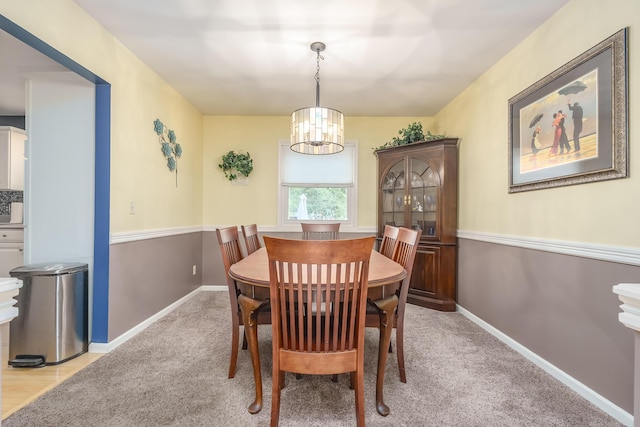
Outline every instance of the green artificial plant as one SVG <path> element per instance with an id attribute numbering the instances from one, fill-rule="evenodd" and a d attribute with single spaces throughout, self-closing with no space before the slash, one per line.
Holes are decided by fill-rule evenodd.
<path id="1" fill-rule="evenodd" d="M 253 162 L 249 153 L 236 153 L 232 150 L 222 156 L 222 163 L 217 166 L 224 171 L 225 176 L 229 181 L 233 181 L 239 178 L 239 174 L 247 178 L 253 169 Z"/>
<path id="2" fill-rule="evenodd" d="M 404 145 L 420 141 L 428 141 L 445 138 L 445 135 L 434 135 L 428 130 L 426 136 L 423 132 L 422 124 L 419 122 L 415 122 L 408 125 L 407 128 L 400 129 L 398 132 L 398 136 L 393 137 L 392 140 L 387 142 L 381 146 L 372 148 L 375 151 L 386 148 Z"/>

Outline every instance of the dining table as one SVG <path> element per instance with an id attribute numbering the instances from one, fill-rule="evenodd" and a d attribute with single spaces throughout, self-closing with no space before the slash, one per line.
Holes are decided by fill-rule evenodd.
<path id="1" fill-rule="evenodd" d="M 262 408 L 263 399 L 262 392 L 262 382 L 257 333 L 257 316 L 260 310 L 268 306 L 270 281 L 267 249 L 263 247 L 234 264 L 230 266 L 229 275 L 234 281 L 239 292 L 238 301 L 242 314 L 248 348 L 250 352 L 255 384 L 255 400 L 248 406 L 248 411 L 253 414 L 258 413 Z M 378 352 L 378 359 L 376 383 L 376 409 L 381 415 L 385 416 L 389 414 L 389 408 L 384 402 L 383 393 L 384 374 L 393 326 L 393 318 L 398 302 L 396 292 L 402 280 L 406 277 L 407 273 L 403 266 L 372 249 L 369 265 L 369 271 L 367 295 L 369 300 L 384 301 L 377 309 L 380 317 L 380 340 Z"/>

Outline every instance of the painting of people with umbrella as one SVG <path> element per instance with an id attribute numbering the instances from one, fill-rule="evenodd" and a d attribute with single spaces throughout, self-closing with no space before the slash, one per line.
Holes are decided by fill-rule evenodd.
<path id="1" fill-rule="evenodd" d="M 596 173 L 606 180 L 605 172 L 614 171 L 626 177 L 626 53 L 623 47 L 613 47 L 625 44 L 625 29 L 545 77 L 509 100 L 510 155 L 510 192 L 561 185 L 593 179 Z M 624 98 L 622 103 L 614 101 L 620 97 Z M 578 178 L 588 174 L 588 178 Z"/>
<path id="2" fill-rule="evenodd" d="M 520 111 L 521 134 L 520 139 L 520 173 L 528 173 L 541 169 L 588 159 L 597 155 L 597 121 L 593 119 L 597 116 L 597 69 L 586 74 L 524 107 Z"/>

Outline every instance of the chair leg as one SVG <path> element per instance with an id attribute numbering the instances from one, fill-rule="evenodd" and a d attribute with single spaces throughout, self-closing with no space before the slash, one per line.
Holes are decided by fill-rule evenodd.
<path id="1" fill-rule="evenodd" d="M 270 427 L 277 427 L 279 423 L 280 401 L 281 394 L 281 390 L 283 385 L 282 382 L 284 378 L 284 372 L 279 370 L 274 366 L 273 373 L 272 398 L 271 408 L 271 412 Z"/>
<path id="2" fill-rule="evenodd" d="M 403 346 L 403 317 L 399 316 L 397 320 L 396 331 L 396 348 L 400 380 L 402 383 L 406 383 L 406 376 Z"/>
<path id="3" fill-rule="evenodd" d="M 237 316 L 234 312 L 232 322 L 232 337 L 231 350 L 230 363 L 228 375 L 228 379 L 234 378 L 236 369 L 237 358 L 238 354 L 239 336 L 239 321 Z"/>
<path id="4" fill-rule="evenodd" d="M 355 378 L 355 403 L 357 426 L 360 427 L 365 427 L 364 397 L 364 375 L 362 371 L 357 371 L 352 375 L 352 379 Z"/>

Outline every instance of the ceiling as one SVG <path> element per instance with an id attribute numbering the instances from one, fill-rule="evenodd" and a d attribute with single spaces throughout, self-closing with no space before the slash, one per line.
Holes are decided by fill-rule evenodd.
<path id="1" fill-rule="evenodd" d="M 311 42 L 322 41 L 327 45 L 320 63 L 320 105 L 343 111 L 346 116 L 430 116 L 435 114 L 569 0 L 327 0 L 323 2 L 303 0 L 76 0 L 77 4 L 101 24 L 204 114 L 247 115 L 287 115 L 299 108 L 315 105 L 316 53 L 310 49 Z M 12 66 L 0 65 L 0 114 L 6 114 L 7 108 L 24 110 L 24 97 L 18 94 L 25 73 L 61 67 L 19 42 L 7 43 L 5 33 L 0 40 L 2 58 L 11 58 Z M 15 49 L 18 53 L 7 54 L 6 49 Z M 7 82 L 12 90 L 5 91 Z"/>

